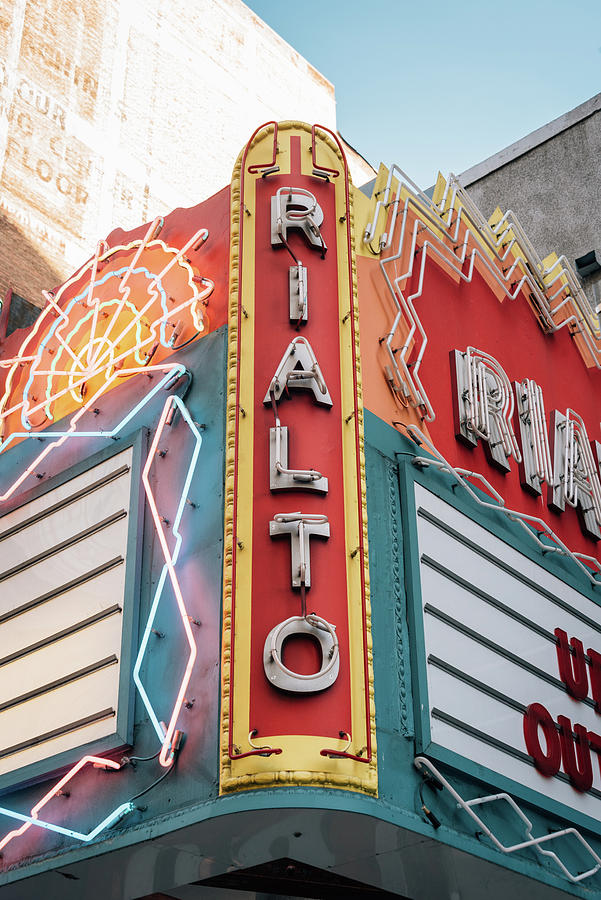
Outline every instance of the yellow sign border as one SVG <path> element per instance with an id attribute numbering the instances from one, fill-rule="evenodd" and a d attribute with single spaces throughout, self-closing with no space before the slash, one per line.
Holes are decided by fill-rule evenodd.
<path id="1" fill-rule="evenodd" d="M 343 177 L 334 180 L 338 237 L 338 264 L 341 366 L 341 410 L 348 601 L 348 615 L 353 746 L 348 751 L 361 756 L 370 737 L 372 754 L 370 761 L 320 755 L 324 746 L 343 752 L 347 742 L 318 736 L 290 735 L 270 737 L 272 744 L 283 749 L 281 755 L 230 757 L 230 742 L 243 753 L 248 751 L 248 686 L 230 685 L 232 649 L 236 654 L 236 672 L 250 672 L 250 615 L 252 547 L 252 512 L 253 356 L 249 352 L 240 356 L 241 345 L 254 346 L 254 240 L 243 240 L 247 220 L 254 227 L 254 192 L 241 203 L 243 164 L 265 165 L 265 145 L 274 146 L 274 122 L 257 130 L 235 164 L 231 187 L 231 227 L 227 378 L 224 573 L 220 758 L 220 793 L 277 785 L 317 785 L 377 794 L 377 761 L 367 537 L 367 514 L 356 270 L 352 191 L 349 179 L 348 204 L 345 192 L 346 162 L 339 147 L 326 131 L 317 127 L 313 149 L 311 126 L 300 122 L 279 122 L 277 136 L 299 134 L 304 141 L 301 157 L 303 175 L 312 175 L 312 149 L 319 165 L 341 168 Z M 238 328 L 241 267 L 244 281 L 243 340 Z M 281 173 L 289 169 L 289 153 L 282 147 L 277 155 Z M 236 457 L 238 442 L 245 447 L 244 461 Z M 248 598 L 232 607 L 233 587 L 237 598 Z M 236 634 L 232 635 L 232 615 L 236 615 Z M 235 495 L 236 465 L 238 469 L 238 499 Z M 348 246 L 352 276 L 349 283 Z M 365 609 L 361 597 L 363 579 Z M 230 704 L 233 731 L 230 735 Z M 241 391 L 238 395 L 238 365 Z M 363 534 L 359 535 L 359 521 L 363 526 Z M 367 658 L 364 654 L 364 628 Z"/>

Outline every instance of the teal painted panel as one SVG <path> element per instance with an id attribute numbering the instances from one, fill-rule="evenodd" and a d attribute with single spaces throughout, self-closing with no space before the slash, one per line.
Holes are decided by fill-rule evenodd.
<path id="1" fill-rule="evenodd" d="M 533 834 L 541 835 L 576 824 L 597 853 L 601 853 L 599 825 L 590 821 L 574 820 L 573 811 L 554 804 L 541 804 L 536 792 L 521 790 L 513 782 L 431 743 L 427 701 L 427 684 L 415 504 L 413 487 L 415 480 L 476 520 L 487 529 L 593 598 L 596 593 L 562 560 L 548 559 L 532 548 L 525 549 L 519 526 L 512 527 L 504 514 L 480 509 L 474 502 L 461 498 L 462 489 L 453 490 L 451 477 L 433 469 L 421 469 L 411 464 L 415 455 L 427 455 L 411 441 L 367 411 L 365 418 L 366 458 L 374 662 L 380 801 L 418 820 L 432 838 L 488 858 L 560 888 L 568 894 L 583 897 L 601 896 L 597 875 L 582 885 L 570 884 L 552 861 L 529 849 L 506 855 L 494 849 L 484 836 L 478 835 L 471 819 L 461 811 L 448 793 L 435 790 L 419 776 L 413 764 L 414 757 L 424 751 L 463 798 L 473 798 L 505 790 L 514 796 L 533 824 Z M 503 803 L 487 807 L 482 816 L 506 846 L 525 840 L 523 823 Z M 561 845 L 561 858 L 571 871 L 578 872 L 589 867 L 592 858 L 582 854 L 576 842 Z M 404 694 L 412 708 L 412 730 L 399 728 L 399 722 L 410 720 L 400 715 L 402 672 L 411 673 Z M 423 815 L 422 804 L 433 811 L 442 825 L 436 830 Z M 400 495 L 397 499 L 388 489 L 391 471 L 398 480 Z M 400 647 L 397 641 L 399 600 L 404 618 Z M 401 581 L 397 590 L 391 582 L 398 573 Z M 393 558 L 398 552 L 400 559 L 395 563 Z"/>
<path id="2" fill-rule="evenodd" d="M 121 698 L 130 714 L 130 722 L 124 722 L 121 743 L 132 742 L 125 755 L 139 757 L 118 771 L 104 771 L 87 766 L 70 782 L 69 795 L 51 800 L 44 809 L 50 821 L 87 834 L 111 811 L 132 798 L 136 808 L 107 831 L 102 832 L 88 844 L 34 826 L 3 848 L 3 868 L 45 855 L 75 851 L 91 854 L 117 833 L 136 833 L 161 817 L 177 817 L 186 808 L 217 798 L 218 789 L 219 670 L 222 581 L 223 501 L 225 426 L 225 385 L 227 330 L 223 328 L 179 352 L 177 358 L 193 376 L 188 390 L 186 380 L 151 395 L 161 376 L 141 374 L 103 397 L 97 412 L 79 424 L 82 431 L 108 430 L 123 417 L 123 411 L 140 404 L 140 410 L 114 440 L 101 435 L 71 439 L 47 458 L 43 483 L 15 498 L 12 505 L 19 505 L 46 486 L 68 478 L 94 460 L 134 443 L 137 480 L 132 482 L 132 506 L 141 509 L 140 528 L 132 530 L 128 547 L 122 548 L 130 565 L 128 589 L 139 592 L 139 621 L 133 611 L 125 630 L 132 648 L 127 659 L 129 674 L 121 686 Z M 176 568 L 197 644 L 197 658 L 177 726 L 186 734 L 176 766 L 171 770 L 162 769 L 156 758 L 160 745 L 146 709 L 131 680 L 132 666 L 164 562 L 139 476 L 162 409 L 170 393 L 184 394 L 186 406 L 202 435 L 202 444 L 181 521 L 182 545 Z M 160 603 L 149 648 L 142 665 L 142 680 L 158 718 L 168 722 L 189 650 L 171 586 L 167 583 Z M 170 547 L 174 538 L 169 529 L 192 449 L 191 431 L 175 422 L 164 430 L 165 445 L 152 461 L 149 476 Z M 0 806 L 26 814 L 59 777 L 45 778 L 42 764 L 34 774 L 40 782 L 3 795 Z M 25 441 L 0 456 L 0 488 L 7 485 L 39 452 L 39 441 Z M 0 839 L 20 823 L 0 814 Z M 70 752 L 59 759 L 63 772 L 72 766 L 82 755 Z M 102 754 L 112 747 L 91 744 L 82 750 Z M 118 761 L 120 754 L 107 754 Z"/>

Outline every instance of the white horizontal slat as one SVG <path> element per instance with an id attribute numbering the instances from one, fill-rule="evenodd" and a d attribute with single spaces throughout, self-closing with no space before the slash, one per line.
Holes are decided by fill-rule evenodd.
<path id="1" fill-rule="evenodd" d="M 114 605 L 115 599 L 123 596 L 125 565 L 121 564 L 84 584 L 7 621 L 0 626 L 1 641 L 0 646 L 0 657 L 6 656 L 21 648 L 53 635 Z M 0 696 L 2 691 L 0 678 Z"/>
<path id="2" fill-rule="evenodd" d="M 7 570 L 72 538 L 128 506 L 127 488 L 128 480 L 127 476 L 121 476 L 100 489 L 37 521 L 0 542 L 0 564 Z"/>
<path id="3" fill-rule="evenodd" d="M 601 735 L 601 717 L 590 702 L 580 702 L 569 696 L 560 680 L 554 632 L 559 627 L 601 653 L 601 611 L 597 604 L 418 484 L 415 489 L 421 584 L 431 736 L 432 742 L 598 819 L 601 814 L 601 799 L 592 794 L 583 795 L 560 778 L 543 778 L 531 764 L 523 733 L 524 708 L 534 702 L 544 705 L 554 720 L 561 714 Z M 593 790 L 601 792 L 601 773 L 597 754 L 592 752 Z M 445 723 L 431 710 L 438 710 L 457 721 Z M 420 509 L 440 520 L 440 525 L 419 514 Z M 507 750 L 495 745 L 495 741 L 507 745 Z M 458 534 L 448 533 L 444 523 Z M 490 599 L 504 605 L 501 610 Z M 444 670 L 445 663 L 456 671 Z M 492 557 L 487 560 L 480 548 Z M 466 538 L 475 546 L 465 546 Z M 438 666 L 432 656 L 443 662 Z M 478 595 L 478 589 L 490 598 Z"/>
<path id="4" fill-rule="evenodd" d="M 107 656 L 115 653 L 120 659 L 122 617 L 118 612 L 83 630 L 0 667 L 0 703 L 5 703 L 13 697 L 17 697 L 63 677 Z M 5 727 L 9 711 L 0 712 L 0 742 Z M 49 706 L 53 706 L 57 700 L 55 693 L 44 701 Z M 117 674 L 113 668 L 113 675 Z"/>
<path id="5" fill-rule="evenodd" d="M 579 812 L 597 820 L 601 819 L 601 801 L 592 794 L 577 793 L 571 785 L 556 778 L 548 778 L 541 775 L 534 767 L 511 756 L 495 748 L 483 744 L 474 737 L 458 731 L 445 723 L 437 721 L 435 726 L 436 742 L 465 758 L 479 761 L 493 771 L 518 783 L 526 785 L 546 797 L 562 803 L 569 808 L 577 808 Z M 594 768 L 599 765 L 593 760 Z"/>
<path id="6" fill-rule="evenodd" d="M 12 755 L 0 759 L 0 775 L 13 771 L 51 757 L 55 755 L 92 741 L 100 742 L 115 733 L 115 716 L 90 724 L 73 733 L 66 734 L 33 747 L 28 748 Z"/>
<path id="7" fill-rule="evenodd" d="M 455 679 L 434 667 L 430 667 L 430 680 L 436 701 L 432 706 L 477 729 L 511 746 L 524 751 L 522 729 L 522 718 L 521 714 L 491 698 L 485 694 Z M 432 721 L 433 737 L 439 721 L 433 716 Z"/>
<path id="8" fill-rule="evenodd" d="M 446 662 L 485 685 L 526 706 L 533 702 L 543 703 L 552 715 L 562 714 L 594 731 L 601 731 L 601 719 L 591 706 L 575 700 L 563 690 L 458 632 L 426 613 L 425 619 L 428 653 Z M 443 685 L 439 668 L 429 662 L 428 674 L 432 704 L 449 711 L 455 707 L 455 699 L 465 687 L 460 679 L 445 675 L 449 695 L 438 693 Z M 553 675 L 556 657 L 554 647 L 548 643 L 547 664 L 538 667 L 543 671 Z M 471 707 L 464 707 L 460 714 L 464 721 L 478 727 Z M 518 749 L 523 749 L 523 739 L 520 731 Z M 503 704 L 499 703 L 499 708 L 508 709 Z M 512 716 L 521 715 L 513 711 Z"/>
<path id="9" fill-rule="evenodd" d="M 126 557 L 130 522 L 130 497 L 131 473 L 129 469 L 78 499 L 72 499 L 75 494 L 126 466 L 131 467 L 133 452 L 131 447 L 0 518 L 0 661 L 16 654 L 17 658 L 0 665 L 0 714 L 0 774 L 7 773 L 91 741 L 110 738 L 115 733 L 120 674 Z M 110 525 L 2 580 L 3 574 L 122 511 L 123 515 Z M 40 742 L 41 737 L 106 710 L 115 712 L 105 718 Z M 4 757 L 1 752 L 26 742 L 32 745 Z M 89 574 L 109 563 L 116 563 L 92 578 Z M 58 637 L 65 629 L 75 629 L 71 635 Z M 103 667 L 79 674 L 101 662 Z M 84 626 L 86 620 L 98 616 L 98 620 Z M 83 581 L 69 589 L 71 581 Z"/>
<path id="10" fill-rule="evenodd" d="M 0 615 L 50 591 L 118 556 L 125 556 L 127 544 L 128 526 L 129 517 L 125 517 L 90 537 L 38 564 L 28 568 L 0 583 Z"/>
<path id="11" fill-rule="evenodd" d="M 528 658 L 530 662 L 543 668 L 555 659 L 555 650 L 553 645 L 543 637 L 487 603 L 454 582 L 440 575 L 426 565 L 422 565 L 421 573 L 423 601 L 432 605 L 479 634 L 504 647 L 516 655 Z M 507 595 L 507 588 L 497 591 L 496 595 L 505 602 Z M 467 577 L 465 571 L 461 570 L 462 577 Z M 432 617 L 426 616 L 426 622 L 430 621 Z M 548 631 L 553 636 L 553 628 Z"/>
<path id="12" fill-rule="evenodd" d="M 483 591 L 510 609 L 543 626 L 552 634 L 557 626 L 562 628 L 570 635 L 576 635 L 583 641 L 585 648 L 591 646 L 601 652 L 601 633 L 572 613 L 560 607 L 545 596 L 524 585 L 505 571 L 472 551 L 429 523 L 425 522 L 420 534 L 420 552 L 433 559 L 474 587 Z M 523 651 L 528 650 L 528 642 L 535 638 L 534 632 L 513 620 L 510 615 L 500 612 L 476 594 L 435 569 L 426 562 L 421 563 L 422 597 L 439 596 L 445 609 L 455 609 L 454 616 L 474 628 L 483 627 L 493 634 L 501 635 L 508 649 L 514 649 L 514 641 L 521 642 Z M 597 614 L 594 607 L 588 600 L 589 608 L 581 610 L 590 618 Z"/>
<path id="13" fill-rule="evenodd" d="M 52 490 L 0 517 L 0 535 L 24 521 L 43 512 L 49 507 L 67 498 L 125 465 L 131 466 L 133 452 L 131 446 L 125 450 L 113 456 Z"/>
<path id="14" fill-rule="evenodd" d="M 416 506 L 422 506 L 487 551 L 526 576 L 535 584 L 566 602 L 572 608 L 599 622 L 597 641 L 601 646 L 601 610 L 586 597 L 483 528 L 420 485 L 416 485 Z M 433 556 L 449 568 L 466 577 L 465 568 L 477 576 L 476 586 L 494 595 L 498 586 L 499 568 L 471 551 L 459 542 L 447 536 L 439 529 L 432 530 L 433 526 L 418 515 L 418 529 L 420 552 Z M 516 580 L 511 594 L 501 599 L 533 618 L 547 616 L 552 609 L 554 615 L 560 616 L 562 611 L 542 594 L 532 590 Z M 524 541 L 528 541 L 528 536 L 524 533 Z M 578 627 L 585 627 L 583 622 Z"/>
<path id="15" fill-rule="evenodd" d="M 117 697 L 117 686 L 114 676 L 116 667 L 107 667 L 84 678 L 58 689 L 49 703 L 47 696 L 38 697 L 2 713 L 2 731 L 0 735 L 0 757 L 7 748 L 35 738 L 39 735 L 55 730 L 109 707 L 116 709 Z M 80 741 L 74 740 L 75 745 Z"/>

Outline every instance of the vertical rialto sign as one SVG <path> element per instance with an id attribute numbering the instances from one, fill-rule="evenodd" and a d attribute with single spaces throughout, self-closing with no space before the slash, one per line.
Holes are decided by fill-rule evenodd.
<path id="1" fill-rule="evenodd" d="M 228 372 L 221 754 L 221 792 L 278 784 L 311 784 L 376 793 L 377 781 L 370 622 L 363 432 L 351 194 L 346 160 L 334 134 L 297 123 L 270 123 L 257 130 L 240 156 L 233 175 Z"/>

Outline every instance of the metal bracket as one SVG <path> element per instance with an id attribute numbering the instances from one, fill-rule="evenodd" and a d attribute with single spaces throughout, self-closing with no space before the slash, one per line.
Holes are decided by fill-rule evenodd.
<path id="1" fill-rule="evenodd" d="M 536 849 L 542 856 L 553 861 L 571 883 L 576 884 L 596 874 L 601 868 L 601 859 L 577 829 L 569 827 L 554 832 L 550 831 L 537 837 L 533 835 L 534 825 L 510 795 L 504 792 L 465 800 L 450 783 L 426 757 L 419 756 L 414 759 L 414 765 L 422 775 L 431 777 L 449 793 L 459 808 L 468 815 L 476 826 L 477 832 L 485 835 L 502 854 L 510 854 L 530 848 Z M 503 802 L 509 805 L 524 827 L 524 838 L 509 846 L 503 843 L 497 835 L 475 811 L 475 807 L 497 802 Z M 592 859 L 592 863 L 587 870 L 573 874 L 555 851 L 547 849 L 552 841 L 556 841 L 564 837 L 563 846 L 567 846 L 568 840 L 573 843 L 575 838 Z"/>
<path id="2" fill-rule="evenodd" d="M 290 535 L 291 545 L 291 578 L 292 586 L 310 588 L 311 584 L 310 549 L 310 536 L 316 536 L 328 539 L 330 535 L 330 526 L 326 516 L 304 514 L 299 511 L 291 513 L 278 513 L 269 524 L 270 536 Z"/>
<path id="3" fill-rule="evenodd" d="M 328 493 L 328 479 L 319 472 L 312 469 L 308 470 L 292 469 L 288 468 L 288 448 L 289 444 L 288 427 L 280 424 L 279 419 L 276 419 L 276 426 L 270 429 L 270 490 L 274 491 L 290 489 L 314 491 L 324 493 Z"/>
<path id="4" fill-rule="evenodd" d="M 298 265 L 289 267 L 289 296 L 290 300 L 289 311 L 289 317 L 291 322 L 306 322 L 308 318 L 307 272 L 307 268 L 301 264 L 299 259 Z"/>

